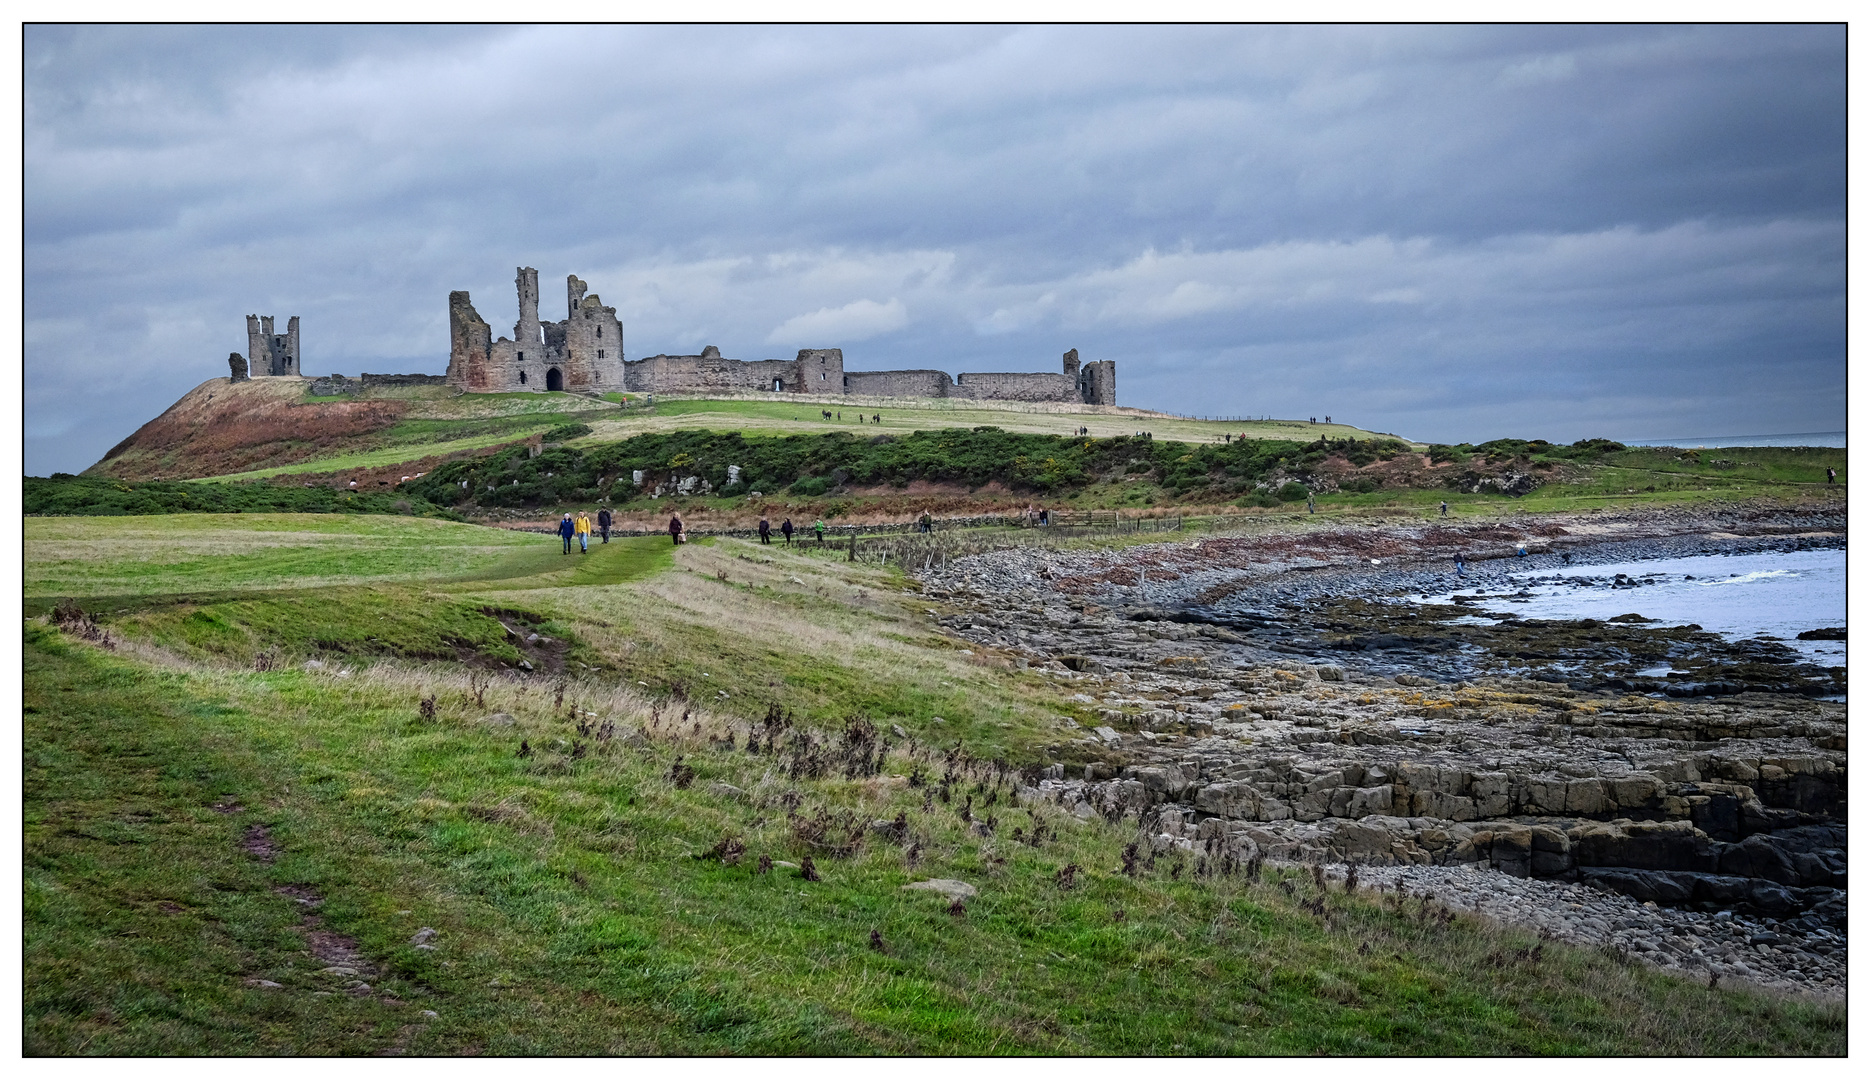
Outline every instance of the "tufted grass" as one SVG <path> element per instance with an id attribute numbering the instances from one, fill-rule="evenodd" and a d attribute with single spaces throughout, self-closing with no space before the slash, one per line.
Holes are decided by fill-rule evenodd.
<path id="1" fill-rule="evenodd" d="M 907 777 L 940 778 L 946 749 L 1028 762 L 1073 705 L 1069 683 L 938 636 L 892 570 L 744 543 L 612 545 L 608 566 L 558 555 L 555 537 L 522 538 L 548 547 L 499 553 L 455 580 L 355 583 L 280 591 L 267 576 L 223 582 L 223 595 L 187 601 L 154 590 L 101 617 L 116 648 L 79 643 L 38 619 L 25 625 L 23 1049 L 33 1054 L 1841 1054 L 1846 1030 L 1843 1007 L 1692 984 L 1587 951 L 1540 943 L 1530 935 L 1334 887 L 1321 896 L 1297 870 L 1270 869 L 1265 880 L 1196 875 L 1193 859 L 1165 856 L 1132 879 L 1119 868 L 1135 826 L 1078 821 L 1047 805 L 1013 807 L 990 765 L 958 776 L 945 803 Z M 774 704 L 829 736 L 860 711 L 876 720 L 891 748 L 877 776 L 792 776 L 795 756 L 746 753 L 745 733 Z M 480 609 L 531 611 L 546 631 L 575 641 L 566 675 L 480 682 L 459 663 L 420 659 L 458 639 L 496 655 L 504 634 Z M 905 814 L 918 852 L 870 832 L 849 858 L 806 847 L 787 822 L 787 806 L 868 822 Z M 307 930 L 346 936 L 373 968 L 357 997 L 307 949 Z M 962 914 L 904 883 L 958 877 L 981 889 Z M 170 588 L 187 574 L 133 575 L 123 552 L 97 561 L 98 575 Z M 812 853 L 823 880 L 756 870 L 759 855 L 795 864 Z M 240 849 L 257 826 L 279 850 L 270 864 Z M 736 866 L 700 856 L 732 837 L 748 849 Z M 958 813 L 971 796 L 974 816 L 998 818 L 993 836 L 973 834 Z M 446 524 L 320 519 L 321 529 Z M 393 530 L 348 536 L 391 549 L 409 538 Z M 615 724 L 611 740 L 577 731 L 578 722 Z M 1042 823 L 1052 835 L 1035 845 L 1012 839 Z M 410 944 L 422 926 L 437 930 L 431 951 Z M 254 672 L 260 650 L 292 666 Z M 344 661 L 310 672 L 296 662 L 314 656 Z M 310 909 L 278 888 L 323 898 Z M 694 783 L 673 783 L 678 756 Z"/>
<path id="2" fill-rule="evenodd" d="M 1533 959 L 1531 935 L 1314 887 L 1295 871 L 1272 871 L 1263 882 L 1172 873 L 1170 858 L 1127 878 L 1118 868 L 1126 830 L 1069 820 L 1054 808 L 994 806 L 998 836 L 970 836 L 956 805 L 994 787 L 976 771 L 929 811 L 901 776 L 918 764 L 899 748 L 878 778 L 788 780 L 783 757 L 708 748 L 706 736 L 739 724 L 707 711 L 702 738 L 669 735 L 670 704 L 645 748 L 613 742 L 574 759 L 568 744 L 581 740 L 544 687 L 499 688 L 489 703 L 518 717 L 515 728 L 486 727 L 463 685 L 397 666 L 341 679 L 295 671 L 260 674 L 184 665 L 159 670 L 31 627 L 26 652 L 24 1047 L 31 1054 L 691 1054 L 1841 1054 L 1843 1008 L 1705 988 L 1550 943 Z M 854 858 L 817 854 L 818 883 L 783 867 L 757 874 L 759 855 L 796 863 L 812 851 L 792 837 L 780 799 L 792 791 L 803 809 L 849 810 L 859 823 L 904 812 L 920 854 L 912 869 L 902 846 L 872 835 Z M 372 966 L 368 996 L 349 996 L 294 930 L 308 911 L 278 887 L 321 896 L 319 929 L 351 937 Z M 982 890 L 958 916 L 937 896 L 900 887 L 931 876 L 961 877 Z M 634 728 L 653 702 L 626 692 L 580 703 Z M 239 850 L 256 825 L 280 850 L 270 865 Z M 747 845 L 738 866 L 698 857 L 729 836 Z M 1034 847 L 1009 835 L 1038 821 L 1058 834 Z M 700 775 L 687 789 L 668 781 L 678 753 Z M 441 701 L 436 720 L 421 720 L 413 698 L 425 688 Z M 409 945 L 420 927 L 438 930 L 432 952 Z M 1069 892 L 1055 882 L 1069 864 L 1083 867 Z"/>

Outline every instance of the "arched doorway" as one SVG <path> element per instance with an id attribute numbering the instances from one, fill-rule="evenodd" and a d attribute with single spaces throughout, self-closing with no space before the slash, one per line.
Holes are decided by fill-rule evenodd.
<path id="1" fill-rule="evenodd" d="M 546 383 L 548 391 L 563 391 L 563 377 L 558 367 L 548 368 L 546 375 Z"/>
<path id="2" fill-rule="evenodd" d="M 783 392 L 783 381 L 775 377 L 772 388 L 773 392 Z"/>

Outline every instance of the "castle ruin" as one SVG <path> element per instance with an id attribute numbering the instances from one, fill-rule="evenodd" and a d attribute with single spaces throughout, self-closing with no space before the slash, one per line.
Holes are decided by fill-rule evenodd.
<path id="1" fill-rule="evenodd" d="M 490 326 L 476 313 L 466 290 L 449 293 L 450 350 L 447 383 L 467 392 L 555 391 L 665 393 L 753 392 L 1116 404 L 1114 360 L 1081 364 L 1075 348 L 1064 355 L 1061 373 L 964 373 L 954 378 L 939 370 L 845 372 L 841 349 L 801 349 L 794 359 L 745 361 L 723 357 L 714 345 L 693 356 L 660 354 L 628 362 L 623 356 L 621 326 L 614 309 L 603 305 L 574 274 L 567 279 L 567 317 L 562 323 L 539 322 L 537 270 L 522 267 L 516 280 L 520 316 L 512 338 L 493 339 Z"/>
<path id="2" fill-rule="evenodd" d="M 449 294 L 450 358 L 447 375 L 448 384 L 469 392 L 556 391 L 600 392 L 625 389 L 621 327 L 613 307 L 604 306 L 596 294 L 587 295 L 587 284 L 573 275 L 567 278 L 567 318 L 562 322 L 541 323 L 538 312 L 539 296 L 537 270 L 528 267 L 518 269 L 519 321 L 515 324 L 513 338 L 493 339 L 490 326 L 477 314 L 465 290 Z"/>
<path id="3" fill-rule="evenodd" d="M 277 335 L 274 331 L 274 317 L 251 315 L 247 317 L 248 346 L 248 374 L 252 376 L 295 376 L 301 374 L 302 369 L 299 345 L 299 316 L 289 317 L 286 335 Z"/>

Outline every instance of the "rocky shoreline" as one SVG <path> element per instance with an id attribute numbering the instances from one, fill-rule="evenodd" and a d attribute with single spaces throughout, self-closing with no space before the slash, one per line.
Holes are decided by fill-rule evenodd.
<path id="1" fill-rule="evenodd" d="M 1843 546 L 1845 512 L 1834 504 L 1804 509 L 1760 507 L 1539 517 L 1508 523 L 1339 525 L 1105 550 L 1016 550 L 969 557 L 919 575 L 926 595 L 949 605 L 940 622 L 992 655 L 1052 671 L 1099 722 L 1061 738 L 1032 793 L 1082 815 L 1134 821 L 1156 850 L 1359 866 L 1364 884 L 1391 883 L 1577 942 L 1625 951 L 1652 963 L 1768 985 L 1839 994 L 1846 984 L 1845 708 L 1823 696 L 1842 689 L 1842 669 L 1817 670 L 1789 650 L 1756 641 L 1741 649 L 1715 635 L 1582 620 L 1509 620 L 1492 629 L 1392 598 L 1443 590 L 1456 553 L 1468 563 L 1467 586 L 1504 589 L 1509 571 L 1689 554 Z M 1631 672 L 1658 654 L 1695 673 L 1688 682 L 1645 687 Z"/>

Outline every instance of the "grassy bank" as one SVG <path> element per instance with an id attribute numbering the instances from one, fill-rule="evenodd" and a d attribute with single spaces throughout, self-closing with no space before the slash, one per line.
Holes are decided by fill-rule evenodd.
<path id="1" fill-rule="evenodd" d="M 1842 1010 L 1712 991 L 1407 902 L 1318 888 L 1296 870 L 1203 875 L 1193 858 L 1162 859 L 1123 874 L 1123 833 L 1010 802 L 994 768 L 897 747 L 867 771 L 863 737 L 821 736 L 830 774 L 816 778 L 802 753 L 735 750 L 656 724 L 644 747 L 581 734 L 552 704 L 550 689 L 500 691 L 483 707 L 460 681 L 384 670 L 346 683 L 303 673 L 184 672 L 153 680 L 145 668 L 33 633 L 28 652 L 26 1044 L 29 1053 L 1139 1053 L 1821 1053 L 1841 1051 Z M 964 877 L 982 890 L 957 912 L 941 896 L 902 888 L 928 877 Z M 580 687 L 576 702 L 628 723 L 641 722 L 643 706 Z M 985 838 L 961 819 L 963 803 L 996 824 Z M 494 706 L 519 717 L 510 730 L 476 722 Z M 867 828 L 902 815 L 901 841 Z M 422 719 L 416 697 L 440 699 L 435 719 Z M 784 865 L 813 859 L 816 882 Z"/>
<path id="2" fill-rule="evenodd" d="M 1107 1053 L 1738 1054 L 1842 1053 L 1843 1008 L 1703 987 L 1393 896 L 1318 886 L 1308 872 L 1210 863 L 1198 853 L 1125 853 L 1136 830 L 1019 800 L 1015 773 L 1084 714 L 1068 677 L 1029 671 L 940 635 L 892 570 L 727 540 L 675 549 L 646 539 L 563 557 L 553 539 L 402 519 L 306 518 L 265 523 L 302 539 L 292 573 L 226 572 L 220 596 L 190 600 L 197 572 L 136 566 L 156 535 L 91 555 L 84 577 L 133 594 L 122 605 L 26 626 L 24 1049 L 45 1054 Z M 28 542 L 29 594 L 80 579 Z M 905 884 L 960 878 L 979 890 L 961 904 Z M 371 549 L 405 560 L 394 583 L 355 552 Z M 519 658 L 559 665 L 525 675 Z"/>

